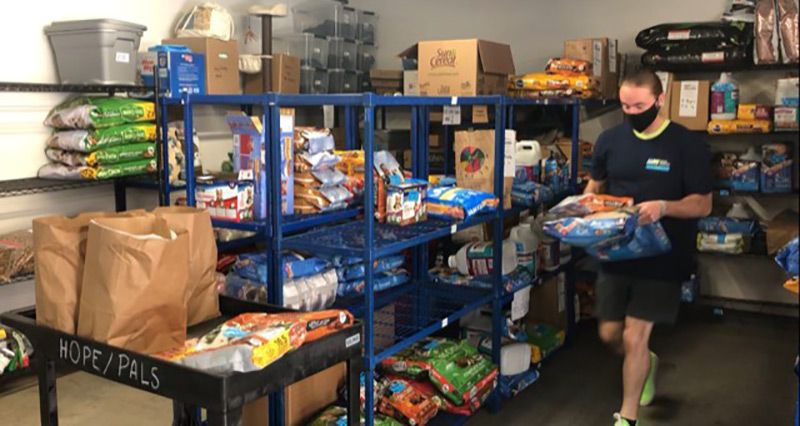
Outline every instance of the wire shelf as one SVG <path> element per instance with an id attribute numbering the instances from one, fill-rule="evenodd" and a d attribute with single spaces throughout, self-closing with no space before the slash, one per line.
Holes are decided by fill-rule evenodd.
<path id="1" fill-rule="evenodd" d="M 126 85 L 111 85 L 89 84 L 63 84 L 39 83 L 0 82 L 0 91 L 9 92 L 55 92 L 78 93 L 102 93 L 125 92 L 133 92 L 142 93 L 151 90 L 144 86 Z"/>
<path id="2" fill-rule="evenodd" d="M 26 275 L 22 275 L 14 277 L 12 277 L 9 281 L 5 282 L 0 281 L 0 285 L 8 285 L 27 281 L 31 281 L 35 278 L 33 274 L 28 274 Z"/>
<path id="3" fill-rule="evenodd" d="M 97 186 L 112 183 L 112 181 L 79 181 L 50 179 L 32 178 L 19 179 L 0 181 L 0 198 L 11 197 L 66 190 Z"/>
<path id="4" fill-rule="evenodd" d="M 407 286 L 389 297 L 376 296 L 376 300 L 388 302 L 376 306 L 373 318 L 375 349 L 375 362 L 379 363 L 384 359 L 397 353 L 423 338 L 431 335 L 455 323 L 465 315 L 492 302 L 493 291 L 473 287 L 436 284 L 426 282 Z"/>
<path id="5" fill-rule="evenodd" d="M 298 232 L 327 224 L 334 223 L 354 218 L 362 213 L 360 208 L 353 208 L 329 212 L 314 214 L 301 215 L 297 214 L 289 215 L 283 217 L 281 226 L 284 233 L 293 233 Z M 259 220 L 244 222 L 236 222 L 228 220 L 218 219 L 213 219 L 212 223 L 214 227 L 247 231 L 262 233 L 266 232 L 268 225 L 266 220 Z"/>
<path id="6" fill-rule="evenodd" d="M 497 217 L 493 212 L 472 218 L 464 222 L 453 222 L 440 219 L 432 219 L 407 226 L 399 226 L 376 223 L 374 227 L 374 236 L 373 247 L 376 258 L 383 257 L 451 234 L 469 227 L 488 222 Z M 323 228 L 300 235 L 289 237 L 284 240 L 284 248 L 309 251 L 317 253 L 334 255 L 339 254 L 358 256 L 362 256 L 365 248 L 364 226 L 361 220 L 340 225 Z"/>

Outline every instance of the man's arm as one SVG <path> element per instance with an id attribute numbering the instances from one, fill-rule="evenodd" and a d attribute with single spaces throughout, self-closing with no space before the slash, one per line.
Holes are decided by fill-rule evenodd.
<path id="1" fill-rule="evenodd" d="M 599 181 L 594 179 L 590 179 L 585 189 L 584 190 L 584 194 L 599 194 L 603 192 L 605 187 L 606 181 L 604 180 Z"/>
<path id="2" fill-rule="evenodd" d="M 644 202 L 639 205 L 639 224 L 645 224 L 654 222 L 664 217 L 670 217 L 682 219 L 693 219 L 707 216 L 711 213 L 712 205 L 712 193 L 705 194 L 691 194 L 680 200 L 674 201 L 669 201 L 657 200 Z"/>

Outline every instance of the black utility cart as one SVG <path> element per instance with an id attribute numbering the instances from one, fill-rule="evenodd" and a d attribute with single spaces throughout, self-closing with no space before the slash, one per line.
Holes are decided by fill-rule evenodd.
<path id="1" fill-rule="evenodd" d="M 0 315 L 1 322 L 24 333 L 34 346 L 33 365 L 37 372 L 39 383 L 41 425 L 58 425 L 56 390 L 56 365 L 66 366 L 173 400 L 174 414 L 173 425 L 193 425 L 198 423 L 198 407 L 206 408 L 208 426 L 240 425 L 243 406 L 295 382 L 342 362 L 347 364 L 347 386 L 349 398 L 348 425 L 355 426 L 360 424 L 359 378 L 362 355 L 362 326 L 359 321 L 353 326 L 304 345 L 284 356 L 262 370 L 246 373 L 214 374 L 190 368 L 143 354 L 129 351 L 37 325 L 35 309 L 31 307 L 13 311 Z M 220 295 L 220 308 L 222 316 L 190 328 L 188 332 L 191 337 L 202 335 L 225 320 L 242 313 L 253 312 L 281 313 L 288 309 L 238 300 Z"/>

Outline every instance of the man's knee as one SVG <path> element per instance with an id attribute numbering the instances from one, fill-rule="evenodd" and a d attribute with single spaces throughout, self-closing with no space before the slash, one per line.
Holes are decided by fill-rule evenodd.
<path id="1" fill-rule="evenodd" d="M 646 351 L 648 349 L 650 328 L 645 326 L 638 326 L 626 325 L 622 337 L 624 348 L 626 353 L 630 353 L 642 351 Z"/>
<path id="2" fill-rule="evenodd" d="M 622 343 L 623 323 L 609 322 L 602 322 L 598 328 L 598 333 L 601 340 L 606 344 L 616 349 L 621 348 Z"/>

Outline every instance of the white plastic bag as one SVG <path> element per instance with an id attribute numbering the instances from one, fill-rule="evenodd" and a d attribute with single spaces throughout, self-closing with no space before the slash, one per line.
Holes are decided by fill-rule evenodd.
<path id="1" fill-rule="evenodd" d="M 180 38 L 189 37 L 210 37 L 219 39 L 225 41 L 231 40 L 234 33 L 234 22 L 230 13 L 217 3 L 208 2 L 198 6 L 195 6 L 178 21 L 175 30 L 176 37 Z"/>

